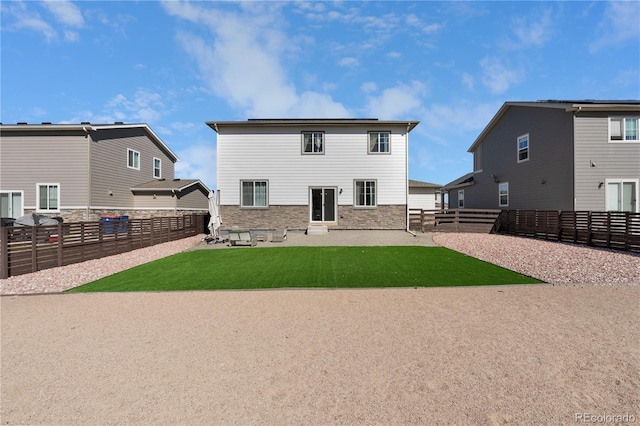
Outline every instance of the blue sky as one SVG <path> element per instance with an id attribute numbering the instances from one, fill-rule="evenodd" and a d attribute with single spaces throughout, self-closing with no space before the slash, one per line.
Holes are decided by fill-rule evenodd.
<path id="1" fill-rule="evenodd" d="M 422 122 L 410 135 L 409 178 L 444 184 L 472 170 L 472 158 L 467 149 L 504 102 L 552 99 L 640 99 L 640 2 L 613 1 L 521 2 L 388 2 L 304 2 L 60 1 L 44 2 L 1 1 L 1 88 L 0 121 L 6 124 L 20 122 L 91 123 L 148 123 L 182 160 L 176 166 L 176 177 L 198 178 L 215 190 L 215 133 L 203 122 L 255 118 L 335 118 L 340 117 L 418 120 Z"/>

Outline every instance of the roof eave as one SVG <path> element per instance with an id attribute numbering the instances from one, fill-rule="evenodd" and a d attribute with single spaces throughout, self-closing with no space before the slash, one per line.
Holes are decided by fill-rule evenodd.
<path id="1" fill-rule="evenodd" d="M 299 127 L 302 125 L 326 125 L 348 127 L 352 127 L 361 126 L 365 124 L 370 125 L 375 125 L 378 127 L 386 125 L 401 125 L 406 126 L 409 132 L 415 128 L 421 122 L 414 120 L 388 120 L 366 119 L 285 119 L 280 120 L 276 119 L 265 119 L 264 121 L 258 120 L 236 121 L 208 121 L 204 123 L 219 134 L 219 126 L 242 127 Z"/>

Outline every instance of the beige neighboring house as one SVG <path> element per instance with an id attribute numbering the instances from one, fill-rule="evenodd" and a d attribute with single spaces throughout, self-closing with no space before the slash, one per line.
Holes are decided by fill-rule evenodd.
<path id="1" fill-rule="evenodd" d="M 409 180 L 408 188 L 409 190 L 408 199 L 409 205 L 409 209 L 417 209 L 430 210 L 441 209 L 441 191 L 442 185 L 414 180 Z"/>
<path id="2" fill-rule="evenodd" d="M 134 218 L 181 215 L 191 213 L 204 213 L 208 211 L 208 188 L 199 180 L 183 180 L 174 178 L 174 166 L 178 158 L 147 124 L 93 124 L 85 122 L 80 124 L 26 124 L 0 124 L 0 216 L 16 218 L 33 212 L 46 215 L 63 217 L 65 221 L 92 221 L 104 216 L 127 216 Z"/>

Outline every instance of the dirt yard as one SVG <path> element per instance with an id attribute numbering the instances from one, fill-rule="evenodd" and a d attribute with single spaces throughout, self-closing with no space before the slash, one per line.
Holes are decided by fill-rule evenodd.
<path id="1" fill-rule="evenodd" d="M 490 287 L 411 289 L 233 291 L 201 292 L 8 296 L 1 297 L 1 423 L 14 425 L 203 424 L 259 424 L 263 425 L 338 424 L 582 424 L 577 418 L 631 418 L 640 423 L 640 285 L 530 285 Z"/>

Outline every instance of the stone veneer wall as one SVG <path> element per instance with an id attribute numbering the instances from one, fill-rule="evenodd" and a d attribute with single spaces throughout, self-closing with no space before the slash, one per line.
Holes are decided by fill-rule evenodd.
<path id="1" fill-rule="evenodd" d="M 197 210 L 134 210 L 115 210 L 103 209 L 97 210 L 92 209 L 87 213 L 86 209 L 64 209 L 57 213 L 37 213 L 51 217 L 62 217 L 65 223 L 99 221 L 102 216 L 127 216 L 132 219 L 144 219 L 154 217 L 171 217 L 188 215 L 193 214 L 204 214 L 208 213 L 207 211 Z M 35 212 L 35 210 L 25 209 L 23 214 L 27 215 Z"/>
<path id="2" fill-rule="evenodd" d="M 305 230 L 309 225 L 309 206 L 270 206 L 264 209 L 250 209 L 224 205 L 219 207 L 222 221 L 222 229 L 230 229 L 234 226 L 251 229 L 268 229 L 287 228 L 293 230 Z M 330 229 L 349 230 L 364 230 L 377 229 L 402 230 L 406 229 L 406 205 L 383 205 L 372 209 L 363 209 L 350 206 L 338 206 L 339 219 L 336 225 L 328 225 Z"/>

